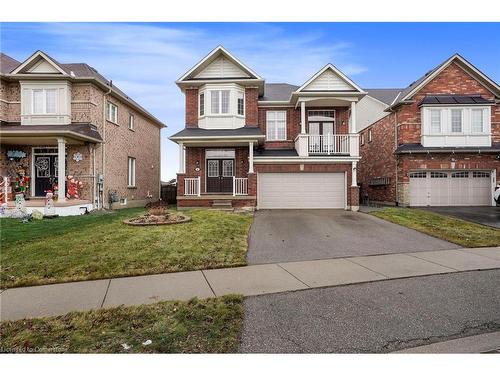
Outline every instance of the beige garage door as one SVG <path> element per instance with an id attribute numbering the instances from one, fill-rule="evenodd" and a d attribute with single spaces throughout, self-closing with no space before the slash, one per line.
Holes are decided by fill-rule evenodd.
<path id="1" fill-rule="evenodd" d="M 295 209 L 318 208 L 345 208 L 346 203 L 345 182 L 345 177 L 344 173 L 258 173 L 258 208 L 263 209 Z"/>
<path id="2" fill-rule="evenodd" d="M 492 184 L 491 179 L 491 172 L 487 171 L 419 171 L 410 173 L 410 206 L 486 206 L 491 205 Z"/>

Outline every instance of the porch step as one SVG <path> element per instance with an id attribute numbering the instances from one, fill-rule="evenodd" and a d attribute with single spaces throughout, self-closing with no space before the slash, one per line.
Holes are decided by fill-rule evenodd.
<path id="1" fill-rule="evenodd" d="M 232 211 L 233 209 L 231 200 L 213 200 L 212 207 L 213 209 L 224 210 Z"/>

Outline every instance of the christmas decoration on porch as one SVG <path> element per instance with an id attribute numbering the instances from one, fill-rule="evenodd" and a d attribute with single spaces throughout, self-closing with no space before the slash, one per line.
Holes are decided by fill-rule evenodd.
<path id="1" fill-rule="evenodd" d="M 66 197 L 69 199 L 73 198 L 78 199 L 80 199 L 80 195 L 79 191 L 83 186 L 83 182 L 80 181 L 76 179 L 71 175 L 69 175 L 68 177 L 67 175 L 68 185 Z"/>
<path id="2" fill-rule="evenodd" d="M 17 170 L 17 176 L 16 176 L 13 184 L 14 190 L 16 194 L 16 200 L 17 198 L 17 194 L 22 194 L 24 199 L 28 198 L 28 193 L 30 185 L 30 177 L 26 175 L 25 170 L 21 168 Z"/>
<path id="3" fill-rule="evenodd" d="M 55 212 L 54 202 L 53 197 L 54 197 L 54 193 L 50 190 L 48 190 L 46 194 L 44 212 L 44 217 L 50 218 L 55 217 L 57 216 Z"/>

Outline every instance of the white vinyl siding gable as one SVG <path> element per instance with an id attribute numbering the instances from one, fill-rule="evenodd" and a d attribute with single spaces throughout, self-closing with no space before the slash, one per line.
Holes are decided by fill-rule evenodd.
<path id="1" fill-rule="evenodd" d="M 287 139 L 286 128 L 286 111 L 266 111 L 266 139 L 269 141 L 281 141 Z"/>
<path id="2" fill-rule="evenodd" d="M 198 79 L 205 78 L 211 79 L 218 78 L 246 78 L 250 77 L 250 76 L 224 56 L 221 56 L 208 65 L 208 66 L 194 77 Z"/>
<path id="3" fill-rule="evenodd" d="M 323 72 L 303 89 L 305 91 L 348 91 L 356 89 L 346 82 L 332 70 L 328 69 Z"/>

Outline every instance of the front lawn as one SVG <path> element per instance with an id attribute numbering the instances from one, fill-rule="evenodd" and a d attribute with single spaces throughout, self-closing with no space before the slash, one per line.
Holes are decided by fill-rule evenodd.
<path id="1" fill-rule="evenodd" d="M 188 302 L 163 302 L 147 305 L 103 309 L 87 312 L 75 312 L 59 317 L 31 319 L 0 323 L 0 335 L 2 339 L 1 352 L 26 353 L 32 352 L 47 353 L 231 353 L 237 351 L 243 317 L 242 296 L 226 296 L 206 300 L 192 300 Z M 125 349 L 122 344 L 127 344 Z"/>
<path id="2" fill-rule="evenodd" d="M 190 223 L 163 226 L 133 227 L 122 223 L 123 219 L 135 217 L 143 213 L 145 209 L 126 209 L 109 213 L 99 213 L 74 217 L 65 217 L 22 223 L 16 219 L 0 219 L 1 252 L 0 256 L 2 288 L 114 277 L 237 266 L 246 265 L 247 236 L 252 220 L 252 215 L 208 210 L 190 210 L 186 213 L 193 218 Z"/>
<path id="3" fill-rule="evenodd" d="M 438 238 L 466 247 L 475 247 L 500 246 L 500 230 L 490 227 L 427 211 L 417 209 L 399 208 L 384 208 L 383 210 L 371 212 L 373 215 L 391 222 L 411 228 Z"/>

